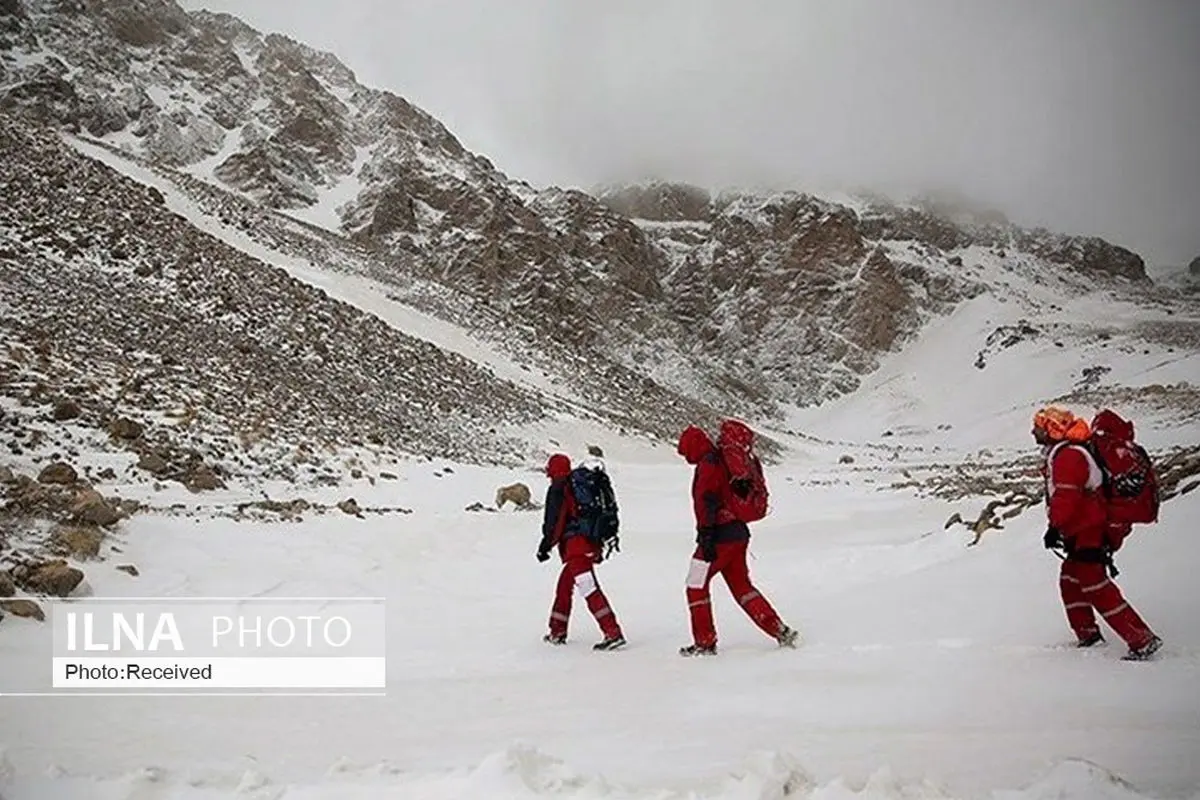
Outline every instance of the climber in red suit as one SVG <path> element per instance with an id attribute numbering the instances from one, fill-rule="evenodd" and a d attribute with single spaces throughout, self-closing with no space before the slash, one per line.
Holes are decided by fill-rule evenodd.
<path id="1" fill-rule="evenodd" d="M 795 647 L 799 634 L 783 623 L 769 602 L 752 584 L 746 559 L 750 536 L 748 525 L 734 517 L 723 504 L 722 497 L 729 488 L 729 476 L 710 437 L 698 427 L 690 426 L 681 434 L 676 451 L 690 464 L 696 465 L 691 489 L 697 532 L 697 547 L 693 555 L 686 583 L 686 591 L 693 637 L 693 645 L 680 648 L 683 656 L 716 655 L 717 637 L 711 607 L 710 582 L 717 574 L 721 575 L 741 608 L 762 631 L 783 646 Z"/>
<path id="2" fill-rule="evenodd" d="M 565 454 L 554 454 L 547 462 L 546 473 L 550 481 L 545 504 L 542 538 L 537 551 L 538 562 L 549 560 L 551 549 L 557 546 L 563 565 L 558 581 L 549 621 L 549 632 L 543 639 L 550 644 L 565 644 L 572 605 L 572 591 L 578 590 L 601 629 L 604 639 L 593 646 L 597 650 L 614 650 L 624 646 L 626 642 L 616 616 L 598 583 L 594 568 L 598 554 L 596 546 L 576 529 L 574 523 L 577 515 L 568 477 L 571 471 L 571 462 Z"/>
<path id="3" fill-rule="evenodd" d="M 1108 524 L 1101 469 L 1085 445 L 1091 433 L 1087 421 L 1063 409 L 1045 407 L 1034 415 L 1032 435 L 1045 451 L 1042 472 L 1046 480 L 1048 527 L 1043 541 L 1047 549 L 1062 547 L 1066 555 L 1060 571 L 1060 590 L 1068 621 L 1076 635 L 1079 647 L 1090 647 L 1104 641 L 1095 616 L 1096 611 L 1129 646 L 1129 658 L 1138 659 L 1149 657 L 1161 647 L 1161 641 L 1126 600 L 1107 572 L 1112 547 L 1105 541 Z"/>

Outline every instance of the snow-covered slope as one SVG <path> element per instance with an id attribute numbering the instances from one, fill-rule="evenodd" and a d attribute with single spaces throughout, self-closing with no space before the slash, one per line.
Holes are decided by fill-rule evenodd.
<path id="1" fill-rule="evenodd" d="M 389 604 L 387 698 L 0 698 L 0 797 L 123 800 L 562 797 L 679 800 L 686 798 L 1200 798 L 1200 633 L 1196 619 L 1200 316 L 1196 296 L 1154 288 L 1136 255 L 1101 241 L 1015 228 L 996 216 L 951 205 L 789 192 L 710 194 L 657 184 L 587 193 L 521 186 L 462 148 L 438 122 L 396 96 L 362 87 L 335 58 L 221 15 L 186 14 L 171 0 L 0 0 L 0 184 L 0 431 L 0 588 L 39 603 L 32 575 L 60 555 L 72 596 L 383 595 Z M 1122 586 L 1167 643 L 1159 662 L 1126 664 L 1118 642 L 1088 653 L 1070 649 L 1038 506 L 1022 506 L 973 545 L 946 520 L 1038 482 L 1028 430 L 1031 411 L 1049 401 L 1122 411 L 1171 472 L 1162 523 L 1138 533 L 1121 555 Z M 799 651 L 776 651 L 715 586 L 722 655 L 693 663 L 675 655 L 688 636 L 683 581 L 692 544 L 688 469 L 673 453 L 681 425 L 744 412 L 778 445 L 770 472 L 773 514 L 756 527 L 751 567 L 764 592 L 806 639 Z M 561 448 L 578 458 L 590 443 L 604 447 L 621 502 L 623 551 L 599 572 L 632 645 L 625 652 L 594 654 L 582 603 L 566 649 L 541 644 L 556 569 L 534 562 L 538 514 L 488 511 L 497 486 L 523 480 L 540 495 L 545 455 Z M 0 623 L 0 694 L 44 680 L 48 626 L 8 613 Z"/>
<path id="2" fill-rule="evenodd" d="M 600 577 L 632 644 L 622 653 L 593 653 L 594 624 L 580 605 L 566 649 L 541 643 L 556 567 L 535 563 L 536 514 L 471 514 L 461 508 L 521 474 L 485 468 L 406 466 L 398 482 L 353 490 L 362 507 L 399 503 L 413 510 L 400 524 L 391 518 L 312 518 L 288 525 L 284 537 L 264 523 L 155 515 L 133 520 L 114 543 L 140 577 L 89 565 L 88 589 L 99 596 L 358 595 L 387 597 L 389 653 L 387 698 L 76 698 L 49 705 L 41 698 L 0 698 L 0 743 L 6 748 L 0 793 L 7 800 L 281 798 L 678 798 L 1090 798 L 1195 797 L 1199 792 L 1200 629 L 1195 626 L 1198 493 L 1167 502 L 1160 525 L 1137 534 L 1119 560 L 1126 593 L 1168 643 L 1157 663 L 1125 664 L 1119 641 L 1086 653 L 1059 646 L 1070 640 L 1057 596 L 1056 559 L 1041 549 L 1039 516 L 1033 511 L 968 550 L 958 534 L 940 529 L 948 506 L 886 489 L 889 475 L 836 463 L 837 446 L 814 447 L 812 460 L 771 470 L 776 510 L 756 529 L 751 567 L 759 586 L 806 640 L 798 651 L 778 650 L 743 618 L 719 582 L 713 592 L 723 651 L 715 660 L 681 660 L 674 650 L 688 639 L 682 581 L 692 543 L 685 464 L 611 461 L 624 519 L 622 552 L 600 568 Z M 45 625 L 8 619 L 0 630 L 0 692 L 42 673 Z"/>
<path id="3" fill-rule="evenodd" d="M 468 152 L 439 121 L 393 94 L 362 85 L 337 58 L 285 37 L 256 31 L 230 15 L 183 11 L 173 0 L 114 0 L 98 4 L 12 0 L 0 26 L 0 106 L 178 171 L 171 179 L 194 198 L 228 189 L 254 204 L 236 214 L 247 233 L 372 275 L 411 304 L 553 379 L 558 389 L 634 429 L 677 425 L 685 415 L 711 419 L 717 412 L 780 420 L 781 404 L 809 405 L 852 391 L 883 357 L 907 344 L 927 322 L 981 291 L 1004 292 L 1004 286 L 974 275 L 971 248 L 1050 281 L 1067 272 L 1087 283 L 1148 287 L 1140 257 L 1104 241 L 1016 228 L 995 214 L 941 198 L 899 204 L 845 193 L 731 192 L 712 197 L 700 189 L 666 184 L 608 187 L 593 194 L 549 188 L 537 191 L 499 172 L 484 156 Z"/>
<path id="4" fill-rule="evenodd" d="M 884 360 L 855 393 L 814 408 L 793 410 L 789 424 L 811 434 L 855 443 L 882 442 L 903 446 L 934 446 L 956 457 L 985 447 L 997 453 L 1026 447 L 1032 410 L 1051 401 L 1080 407 L 1086 414 L 1109 404 L 1139 418 L 1138 435 L 1155 448 L 1177 443 L 1195 444 L 1194 435 L 1179 441 L 1181 426 L 1200 426 L 1200 304 L 1169 301 L 1154 309 L 1102 291 L 1071 299 L 1036 286 L 1036 297 L 1022 297 L 1018 281 L 1006 295 L 985 294 L 966 302 L 949 315 L 930 323 L 917 343 Z"/>
<path id="5" fill-rule="evenodd" d="M 269 497 L 331 509 L 351 493 L 363 517 L 294 510 L 291 523 L 234 511 L 257 497 L 234 488 L 197 496 L 118 479 L 107 488 L 148 507 L 103 539 L 99 561 L 70 561 L 87 573 L 79 591 L 102 596 L 383 596 L 388 606 L 388 690 L 386 698 L 74 698 L 49 709 L 40 698 L 0 698 L 0 794 L 5 800 L 281 798 L 629 798 L 814 798 L 1100 798 L 1199 797 L 1200 631 L 1196 624 L 1198 477 L 1183 478 L 1157 526 L 1139 530 L 1119 558 L 1124 592 L 1168 643 L 1158 661 L 1122 663 L 1119 640 L 1093 651 L 1073 651 L 1057 593 L 1057 560 L 1041 548 L 1042 510 L 1035 505 L 968 549 L 964 532 L 943 525 L 949 513 L 983 505 L 987 493 L 944 499 L 915 492 L 901 480 L 914 472 L 954 473 L 962 462 L 1000 474 L 1010 459 L 1035 452 L 1026 430 L 1033 407 L 1070 389 L 1090 366 L 1089 395 L 1067 398 L 1083 414 L 1102 399 L 1133 418 L 1152 450 L 1200 441 L 1195 405 L 1123 400 L 1121 385 L 1168 384 L 1194 373 L 1195 349 L 1179 349 L 1196 320 L 1182 306 L 1163 304 L 1159 319 L 1110 297 L 1096 297 L 1020 322 L 1050 298 L 1015 292 L 1007 303 L 981 295 L 932 327 L 915 345 L 885 362 L 867 386 L 826 408 L 793 412 L 802 435 L 788 460 L 770 469 L 773 515 L 755 527 L 751 569 L 761 589 L 805 638 L 801 649 L 781 652 L 748 623 L 718 582 L 713 593 L 723 652 L 714 660 L 680 660 L 675 651 L 688 637 L 682 582 L 692 544 L 688 468 L 668 450 L 626 440 L 607 454 L 623 510 L 622 551 L 598 571 L 631 644 L 619 653 L 592 653 L 593 623 L 580 603 L 566 649 L 541 643 L 556 569 L 533 561 L 539 515 L 485 510 L 497 486 L 524 479 L 539 494 L 545 480 L 531 471 L 443 462 L 390 464 L 396 480 L 357 480 L 349 488 L 299 490 L 292 484 L 264 484 Z M 46 626 L 11 617 L 0 624 L 0 691 L 13 691 L 42 674 Z M 563 428 L 563 447 L 577 457 L 596 429 Z M 112 568 L 116 563 L 137 565 L 137 578 Z"/>

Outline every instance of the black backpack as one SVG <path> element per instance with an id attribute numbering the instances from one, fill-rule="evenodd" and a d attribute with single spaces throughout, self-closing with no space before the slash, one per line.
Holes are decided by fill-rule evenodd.
<path id="1" fill-rule="evenodd" d="M 619 523 L 618 506 L 610 479 L 603 467 L 578 466 L 569 475 L 570 486 L 577 508 L 576 529 L 597 547 L 600 560 L 608 558 L 614 551 L 619 552 Z"/>

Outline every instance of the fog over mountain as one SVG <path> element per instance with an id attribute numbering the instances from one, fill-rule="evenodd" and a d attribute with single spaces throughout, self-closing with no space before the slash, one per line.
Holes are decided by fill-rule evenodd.
<path id="1" fill-rule="evenodd" d="M 930 0 L 900 5 L 855 0 L 835 4 L 765 0 L 749 5 L 731 0 L 679 0 L 557 3 L 552 0 L 514 0 L 501 4 L 472 0 L 448 4 L 401 0 L 346 0 L 332 14 L 327 3 L 311 0 L 187 0 L 185 7 L 231 11 L 262 29 L 276 30 L 337 53 L 365 82 L 398 92 L 443 120 L 473 150 L 484 153 L 505 171 L 538 185 L 587 186 L 656 177 L 713 185 L 868 186 L 884 190 L 953 189 L 1001 209 L 1017 222 L 1106 237 L 1142 253 L 1149 265 L 1185 265 L 1200 252 L 1200 95 L 1191 88 L 1200 72 L 1200 8 L 1183 0 L 1138 4 L 1093 0 L 988 4 Z"/>

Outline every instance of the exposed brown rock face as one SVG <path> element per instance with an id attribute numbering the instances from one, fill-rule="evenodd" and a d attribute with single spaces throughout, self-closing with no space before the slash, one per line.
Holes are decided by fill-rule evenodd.
<path id="1" fill-rule="evenodd" d="M 45 616 L 44 612 L 38 604 L 34 601 L 22 598 L 23 599 L 7 600 L 0 601 L 0 611 L 11 613 L 13 616 L 33 619 L 40 622 L 45 620 Z"/>
<path id="2" fill-rule="evenodd" d="M 199 489 L 215 488 L 221 482 L 199 462 L 229 460 L 228 445 L 212 450 L 214 433 L 233 441 L 262 429 L 276 438 L 350 444 L 371 435 L 397 451 L 469 457 L 506 448 L 487 431 L 497 421 L 536 420 L 540 401 L 529 393 L 497 380 L 473 363 L 406 335 L 204 234 L 161 206 L 154 193 L 64 146 L 52 133 L 34 130 L 13 119 L 0 120 L 0 224 L 6 232 L 0 243 L 15 255 L 0 258 L 0 297 L 19 312 L 0 318 L 0 339 L 9 348 L 34 350 L 46 335 L 54 344 L 43 361 L 56 381 L 94 385 L 98 419 L 112 419 L 113 434 L 142 448 L 142 468 L 157 474 L 179 472 L 180 480 Z M 171 462 L 172 448 L 152 448 L 163 436 L 127 418 L 190 407 L 182 434 L 195 432 L 205 451 Z M 73 470 L 66 464 L 48 467 L 41 480 L 74 481 Z"/>
<path id="3" fill-rule="evenodd" d="M 1054 264 L 1058 264 L 1085 274 L 1101 278 L 1105 276 L 1123 278 L 1142 283 L 1150 283 L 1143 259 L 1135 253 L 1097 238 L 1055 235 L 1043 230 L 1026 232 L 1015 238 L 1019 248 Z"/>
<path id="4" fill-rule="evenodd" d="M 704 365 L 709 380 L 723 392 L 764 405 L 778 399 L 807 404 L 855 388 L 860 377 L 875 366 L 878 354 L 897 348 L 929 316 L 978 290 L 971 282 L 933 273 L 926 266 L 901 260 L 872 240 L 858 215 L 852 209 L 798 193 L 727 193 L 712 199 L 706 209 L 685 205 L 680 197 L 697 204 L 704 195 L 688 186 L 673 192 L 662 184 L 651 184 L 642 198 L 635 187 L 608 191 L 603 200 L 617 208 L 639 209 L 655 218 L 638 221 L 666 265 L 663 282 L 668 314 L 696 335 L 686 351 L 691 361 Z"/>
<path id="5" fill-rule="evenodd" d="M 712 198 L 708 191 L 698 187 L 674 183 L 655 182 L 642 186 L 620 186 L 601 191 L 597 196 L 606 206 L 627 217 L 658 222 L 707 222 L 711 220 L 712 210 Z"/>
<path id="6" fill-rule="evenodd" d="M 396 95 L 364 87 L 338 59 L 282 36 L 261 34 L 230 15 L 183 11 L 173 0 L 115 0 L 105 3 L 4 3 L 0 39 L 12 52 L 38 56 L 5 62 L 0 108 L 42 123 L 100 137 L 119 132 L 120 147 L 158 167 L 185 167 L 206 178 L 159 170 L 189 201 L 258 246 L 324 267 L 370 275 L 398 299 L 471 331 L 525 365 L 541 367 L 609 424 L 670 439 L 687 421 L 711 421 L 723 413 L 770 417 L 780 402 L 813 403 L 853 389 L 884 353 L 902 346 L 927 319 L 986 289 L 975 266 L 980 253 L 1030 269 L 1092 281 L 1147 281 L 1138 256 L 1104 241 L 1018 229 L 997 213 L 952 197 L 927 198 L 902 206 L 875 199 L 851 207 L 792 192 L 711 194 L 701 187 L 663 182 L 611 187 L 592 195 L 577 190 L 535 190 L 502 174 L 486 158 L 470 152 L 436 119 Z M 7 247 L 13 258 L 44 258 L 39 247 L 119 269 L 82 278 L 87 293 L 127 292 L 136 311 L 97 321 L 107 361 L 120 338 L 114 327 L 180 307 L 193 351 L 209 346 L 204 313 L 229 321 L 233 345 L 216 344 L 213 359 L 265 359 L 282 384 L 215 410 L 211 398 L 232 386 L 220 379 L 199 418 L 236 420 L 242 438 L 280 435 L 280 420 L 327 416 L 320 436 L 331 441 L 387 434 L 389 443 L 412 450 L 436 426 L 441 447 L 456 425 L 431 422 L 464 407 L 475 420 L 488 379 L 443 382 L 438 356 L 411 345 L 389 360 L 377 320 L 361 324 L 352 310 L 328 311 L 322 293 L 208 255 L 208 238 L 167 219 L 161 193 L 124 187 L 119 193 L 139 196 L 127 212 L 112 202 L 94 216 L 68 205 L 60 189 L 92 170 L 60 161 L 39 177 L 56 197 L 54 210 L 96 229 L 75 238 L 32 225 L 26 239 Z M 485 429 L 538 414 L 559 402 L 506 385 Z M 366 398 L 351 411 L 309 398 L 297 364 L 331 377 L 345 396 Z M 303 322 L 288 310 L 260 336 L 248 327 L 277 317 L 281 309 L 320 309 L 320 323 Z M 168 333 L 156 352 L 186 364 L 184 342 Z M 143 450 L 143 464 L 186 481 L 183 464 L 160 464 Z M 342 325 L 371 340 L 342 351 Z M 384 414 L 364 408 L 380 401 L 406 409 Z M 166 231 L 192 250 L 157 244 Z M 42 290 L 25 277 L 22 298 Z"/>
<path id="7" fill-rule="evenodd" d="M 71 465 L 64 462 L 59 461 L 49 464 L 41 470 L 38 476 L 38 482 L 45 484 L 70 484 L 75 482 L 77 478 L 77 474 L 75 469 Z"/>
<path id="8" fill-rule="evenodd" d="M 22 565 L 15 568 L 13 577 L 23 588 L 34 594 L 66 597 L 71 594 L 84 578 L 83 572 L 60 559 L 31 565 Z"/>
<path id="9" fill-rule="evenodd" d="M 944 251 L 960 250 L 974 246 L 1019 251 L 1098 279 L 1117 277 L 1148 284 L 1149 280 L 1141 257 L 1126 249 L 1094 237 L 1065 236 L 1041 229 L 1027 230 L 1012 225 L 998 212 L 965 211 L 958 207 L 932 201 L 922 201 L 915 207 L 901 207 L 885 202 L 877 203 L 863 222 L 863 232 L 871 238 L 918 241 Z"/>
<path id="10" fill-rule="evenodd" d="M 103 534 L 98 528 L 82 527 L 62 527 L 55 531 L 51 544 L 59 551 L 74 558 L 83 559 L 98 558 L 100 550 L 103 539 Z"/>
<path id="11" fill-rule="evenodd" d="M 889 351 L 905 331 L 911 330 L 916 320 L 916 302 L 905 285 L 893 264 L 880 249 L 876 249 L 866 261 L 858 275 L 865 285 L 852 299 L 849 310 L 847 335 L 850 341 L 866 352 Z"/>

